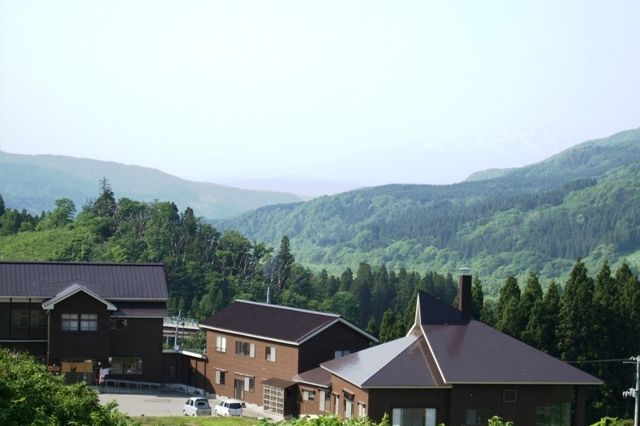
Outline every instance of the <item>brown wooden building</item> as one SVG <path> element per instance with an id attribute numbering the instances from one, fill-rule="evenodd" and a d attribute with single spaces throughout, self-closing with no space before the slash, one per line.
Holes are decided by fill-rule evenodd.
<path id="1" fill-rule="evenodd" d="M 461 278 L 461 309 L 455 309 L 423 292 L 418 293 L 415 324 L 405 337 L 334 360 L 322 363 L 321 368 L 300 374 L 296 379 L 303 385 L 327 398 L 320 407 L 316 402 L 303 402 L 300 412 L 331 413 L 345 418 L 362 415 L 379 421 L 387 412 L 393 426 L 414 425 L 434 426 L 438 424 L 474 426 L 487 424 L 487 419 L 496 414 L 521 426 L 585 426 L 585 386 L 602 384 L 600 380 L 469 317 L 471 277 L 465 274 Z"/>
<path id="2" fill-rule="evenodd" d="M 266 411 L 278 415 L 298 415 L 299 401 L 305 396 L 293 379 L 298 373 L 318 367 L 321 362 L 340 357 L 369 347 L 377 340 L 337 315 L 260 303 L 239 300 L 204 321 L 199 326 L 207 331 L 207 342 L 206 351 L 208 359 L 206 374 L 208 382 L 206 391 L 263 406 Z"/>
<path id="3" fill-rule="evenodd" d="M 109 369 L 109 378 L 136 381 L 160 382 L 162 378 L 162 335 L 163 319 L 166 315 L 167 290 L 164 269 L 161 264 L 123 264 L 44 262 L 0 262 L 0 346 L 31 353 L 47 364 L 51 371 L 74 372 L 90 382 L 94 380 L 100 367 Z"/>

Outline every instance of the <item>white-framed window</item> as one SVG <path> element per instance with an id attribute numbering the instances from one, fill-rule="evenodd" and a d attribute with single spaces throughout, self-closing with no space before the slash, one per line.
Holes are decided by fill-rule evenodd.
<path id="1" fill-rule="evenodd" d="M 78 313 L 62 313 L 61 316 L 61 326 L 63 331 L 78 331 Z"/>
<path id="2" fill-rule="evenodd" d="M 267 361 L 274 362 L 276 361 L 276 347 L 270 346 L 266 346 L 265 353 L 265 358 Z"/>
<path id="3" fill-rule="evenodd" d="M 238 355 L 242 356 L 255 357 L 255 344 L 246 342 L 239 341 L 235 341 L 235 353 Z"/>
<path id="4" fill-rule="evenodd" d="M 392 408 L 392 419 L 391 426 L 404 426 L 420 424 L 426 426 L 436 426 L 436 408 Z"/>
<path id="5" fill-rule="evenodd" d="M 309 390 L 303 390 L 302 393 L 303 401 L 314 401 L 315 399 L 315 391 Z"/>
<path id="6" fill-rule="evenodd" d="M 253 377 L 244 377 L 244 391 L 249 392 L 254 392 L 255 390 L 255 378 Z"/>
<path id="7" fill-rule="evenodd" d="M 334 351 L 334 358 L 340 358 L 344 356 L 348 355 L 352 352 L 349 350 L 338 350 Z"/>
<path id="8" fill-rule="evenodd" d="M 353 402 L 345 398 L 344 403 L 344 417 L 345 419 L 349 419 L 352 417 L 353 413 Z"/>
<path id="9" fill-rule="evenodd" d="M 326 407 L 325 402 L 326 395 L 326 391 L 322 390 L 320 390 L 319 393 L 319 410 L 320 412 L 324 412 Z"/>
<path id="10" fill-rule="evenodd" d="M 80 317 L 80 330 L 83 331 L 97 331 L 97 314 L 81 314 Z"/>
<path id="11" fill-rule="evenodd" d="M 226 346 L 227 341 L 226 337 L 218 335 L 217 337 L 216 335 L 216 351 L 226 353 L 226 349 L 227 345 Z"/>
<path id="12" fill-rule="evenodd" d="M 334 415 L 337 416 L 339 415 L 339 411 L 340 405 L 339 406 L 340 400 L 340 399 L 339 395 L 335 394 L 334 395 Z"/>
<path id="13" fill-rule="evenodd" d="M 363 402 L 359 401 L 357 405 L 358 405 L 358 416 L 361 417 L 366 417 L 366 406 Z"/>
<path id="14" fill-rule="evenodd" d="M 226 375 L 225 371 L 221 370 L 215 370 L 215 383 L 218 384 L 225 385 Z"/>

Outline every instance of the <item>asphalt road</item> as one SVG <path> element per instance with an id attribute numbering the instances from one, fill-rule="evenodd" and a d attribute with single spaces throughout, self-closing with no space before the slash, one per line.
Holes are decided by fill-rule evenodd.
<path id="1" fill-rule="evenodd" d="M 109 392 L 104 392 L 99 395 L 101 404 L 105 404 L 110 401 L 115 400 L 118 404 L 119 410 L 131 416 L 179 416 L 183 415 L 182 409 L 185 402 L 191 395 L 176 393 L 147 393 L 137 392 L 133 393 Z M 256 418 L 265 416 L 260 408 L 249 405 L 243 411 L 244 417 L 252 417 Z M 213 409 L 220 400 L 213 399 L 209 399 L 209 403 Z"/>

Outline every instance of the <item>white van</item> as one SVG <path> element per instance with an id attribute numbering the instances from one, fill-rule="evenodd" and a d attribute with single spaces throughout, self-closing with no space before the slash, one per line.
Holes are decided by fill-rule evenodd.
<path id="1" fill-rule="evenodd" d="M 190 397 L 185 403 L 183 407 L 183 414 L 186 416 L 190 416 L 211 415 L 212 411 L 208 401 L 206 398 L 198 397 Z"/>

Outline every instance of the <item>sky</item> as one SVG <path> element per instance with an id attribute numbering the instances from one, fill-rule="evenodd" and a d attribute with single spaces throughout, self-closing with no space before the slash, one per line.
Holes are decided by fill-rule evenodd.
<path id="1" fill-rule="evenodd" d="M 28 154 L 56 154 L 108 160 L 157 168 L 184 178 L 222 183 L 271 179 L 336 182 L 365 185 L 392 183 L 451 183 L 460 181 L 476 170 L 520 166 L 536 162 L 578 143 L 640 126 L 640 4 L 637 0 L 409 1 L 245 1 L 241 0 L 171 1 L 0 1 L 0 151 Z"/>

